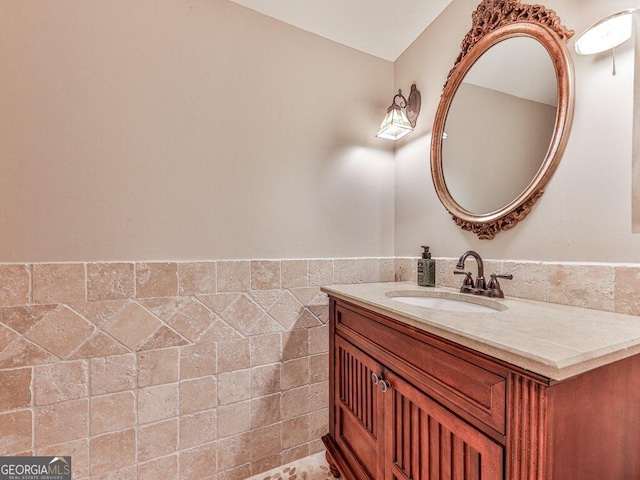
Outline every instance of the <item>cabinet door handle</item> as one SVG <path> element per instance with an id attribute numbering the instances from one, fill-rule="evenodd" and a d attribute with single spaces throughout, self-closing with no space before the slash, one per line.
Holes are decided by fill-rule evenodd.
<path id="1" fill-rule="evenodd" d="M 382 379 L 383 378 L 382 375 L 376 373 L 372 373 L 371 376 L 371 380 L 374 385 L 377 385 Z"/>
<path id="2" fill-rule="evenodd" d="M 381 378 L 379 385 L 382 392 L 382 393 L 386 393 L 387 390 L 391 388 L 391 385 L 389 381 L 387 380 L 382 380 Z"/>

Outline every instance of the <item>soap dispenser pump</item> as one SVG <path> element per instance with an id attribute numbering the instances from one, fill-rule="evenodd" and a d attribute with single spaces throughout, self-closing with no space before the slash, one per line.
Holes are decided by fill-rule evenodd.
<path id="1" fill-rule="evenodd" d="M 423 249 L 422 258 L 418 260 L 417 271 L 417 284 L 420 286 L 435 287 L 436 269 L 435 260 L 431 259 L 431 254 L 429 250 L 429 246 L 422 246 Z"/>

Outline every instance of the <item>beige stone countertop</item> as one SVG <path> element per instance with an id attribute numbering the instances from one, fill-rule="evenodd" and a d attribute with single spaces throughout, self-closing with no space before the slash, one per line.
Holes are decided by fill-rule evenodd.
<path id="1" fill-rule="evenodd" d="M 554 380 L 562 380 L 630 356 L 640 353 L 640 316 L 634 316 L 515 298 L 494 299 L 459 293 L 456 289 L 441 287 L 431 288 L 418 286 L 412 282 L 398 282 L 324 286 L 321 290 L 337 299 L 344 300 L 433 334 Z M 488 304 L 507 309 L 478 313 L 467 313 L 441 310 L 405 304 L 389 297 L 399 292 L 414 293 L 458 298 L 463 295 L 473 302 Z"/>

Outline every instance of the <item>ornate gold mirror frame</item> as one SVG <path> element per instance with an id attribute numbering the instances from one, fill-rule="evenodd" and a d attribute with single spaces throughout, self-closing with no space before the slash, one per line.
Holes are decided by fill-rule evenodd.
<path id="1" fill-rule="evenodd" d="M 542 194 L 545 186 L 555 171 L 557 167 L 567 141 L 573 112 L 573 80 L 570 59 L 564 43 L 575 33 L 562 25 L 555 12 L 540 5 L 526 5 L 517 0 L 483 0 L 472 15 L 472 27 L 463 40 L 460 53 L 447 79 L 435 117 L 431 145 L 431 169 L 433 181 L 438 197 L 453 219 L 462 229 L 473 232 L 481 239 L 491 239 L 500 231 L 512 228 L 529 213 L 533 205 Z M 546 156 L 533 179 L 520 195 L 503 207 L 490 213 L 473 213 L 460 206 L 452 196 L 446 184 L 443 171 L 442 146 L 445 122 L 455 94 L 465 75 L 482 54 L 497 43 L 512 37 L 530 37 L 540 42 L 549 54 L 555 70 L 557 82 L 557 109 L 552 137 Z"/>

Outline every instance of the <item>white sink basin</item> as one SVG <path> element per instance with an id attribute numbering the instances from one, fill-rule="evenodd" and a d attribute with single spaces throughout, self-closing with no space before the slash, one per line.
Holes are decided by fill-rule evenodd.
<path id="1" fill-rule="evenodd" d="M 439 292 L 427 293 L 429 292 L 391 292 L 387 294 L 392 300 L 407 304 L 433 309 L 457 312 L 478 313 L 494 313 L 507 309 L 504 305 L 495 301 L 484 298 L 463 295 L 463 294 L 458 295 Z"/>

